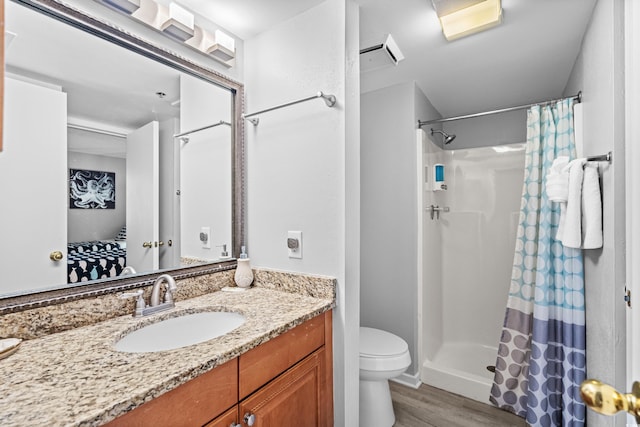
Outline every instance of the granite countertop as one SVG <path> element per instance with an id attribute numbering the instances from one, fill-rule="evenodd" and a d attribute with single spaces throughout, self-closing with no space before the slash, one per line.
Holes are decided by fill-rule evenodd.
<path id="1" fill-rule="evenodd" d="M 23 342 L 16 353 L 0 361 L 0 423 L 3 427 L 34 425 L 61 426 L 91 426 L 100 425 L 174 388 L 333 307 L 333 300 L 262 288 L 252 288 L 242 292 L 217 292 L 178 302 L 172 310 L 140 318 L 125 316 Z M 246 318 L 246 322 L 234 331 L 206 342 L 173 350 L 153 353 L 121 353 L 112 348 L 115 341 L 130 331 L 176 314 L 210 310 L 241 312 Z"/>

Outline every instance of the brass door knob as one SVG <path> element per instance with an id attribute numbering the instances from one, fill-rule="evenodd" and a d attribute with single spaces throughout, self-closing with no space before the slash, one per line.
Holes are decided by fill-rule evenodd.
<path id="1" fill-rule="evenodd" d="M 143 242 L 143 248 L 152 248 L 152 242 Z"/>
<path id="2" fill-rule="evenodd" d="M 626 411 L 636 417 L 636 422 L 640 423 L 640 382 L 634 382 L 632 388 L 632 392 L 627 394 L 618 392 L 615 388 L 609 385 L 593 379 L 587 379 L 581 385 L 580 390 L 582 399 L 588 407 L 597 412 L 606 415 L 613 415 L 620 411 Z"/>
<path id="3" fill-rule="evenodd" d="M 57 262 L 57 261 L 61 261 L 64 257 L 63 253 L 60 251 L 52 251 L 49 256 L 51 260 Z"/>

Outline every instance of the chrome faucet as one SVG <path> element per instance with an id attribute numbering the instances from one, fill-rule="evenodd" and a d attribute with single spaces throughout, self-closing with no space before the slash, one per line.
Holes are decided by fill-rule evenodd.
<path id="1" fill-rule="evenodd" d="M 167 283 L 164 301 L 163 304 L 171 304 L 171 308 L 174 306 L 173 297 L 173 292 L 177 291 L 177 286 L 175 281 L 173 277 L 167 274 L 164 274 L 159 276 L 157 280 L 154 282 L 150 299 L 149 306 L 153 307 L 161 305 L 160 300 L 160 286 L 163 282 Z"/>
<path id="2" fill-rule="evenodd" d="M 175 305 L 173 297 L 173 293 L 178 289 L 174 278 L 168 274 L 164 274 L 159 276 L 153 284 L 151 296 L 149 301 L 149 305 L 146 305 L 143 296 L 143 290 L 139 290 L 131 293 L 124 293 L 120 295 L 121 298 L 136 297 L 136 304 L 133 316 L 136 317 L 144 316 L 173 308 Z M 160 289 L 163 282 L 166 282 L 166 291 L 164 297 L 164 302 L 160 303 Z"/>

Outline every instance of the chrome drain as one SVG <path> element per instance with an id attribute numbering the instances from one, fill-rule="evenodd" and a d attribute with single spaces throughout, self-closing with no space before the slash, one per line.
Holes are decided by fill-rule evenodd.
<path id="1" fill-rule="evenodd" d="M 496 370 L 495 366 L 491 365 L 487 366 L 486 369 L 490 372 L 495 373 L 495 369 Z"/>

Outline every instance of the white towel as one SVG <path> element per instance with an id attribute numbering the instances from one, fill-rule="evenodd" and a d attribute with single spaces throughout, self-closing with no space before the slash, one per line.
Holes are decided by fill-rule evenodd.
<path id="1" fill-rule="evenodd" d="M 583 111 L 584 103 L 576 103 L 573 105 L 574 137 L 576 153 L 576 157 L 579 158 L 583 157 L 584 138 L 584 134 L 583 130 L 584 126 L 584 109 Z"/>
<path id="2" fill-rule="evenodd" d="M 599 180 L 598 165 L 593 163 L 587 163 L 584 168 L 584 173 L 582 189 L 582 234 L 583 238 L 582 249 L 594 249 L 602 247 L 603 243 L 602 222 L 602 206 Z"/>
<path id="3" fill-rule="evenodd" d="M 550 201 L 558 203 L 567 202 L 568 196 L 568 183 L 569 173 L 565 168 L 569 162 L 569 157 L 565 156 L 559 156 L 554 161 L 546 177 L 545 184 L 546 193 Z"/>
<path id="4" fill-rule="evenodd" d="M 556 238 L 562 241 L 563 246 L 574 248 L 580 248 L 582 243 L 582 197 L 583 169 L 586 159 L 582 158 L 571 161 L 566 167 L 569 172 L 569 184 L 567 205 L 564 217 L 564 222 L 561 218 L 562 227 L 558 229 Z"/>

